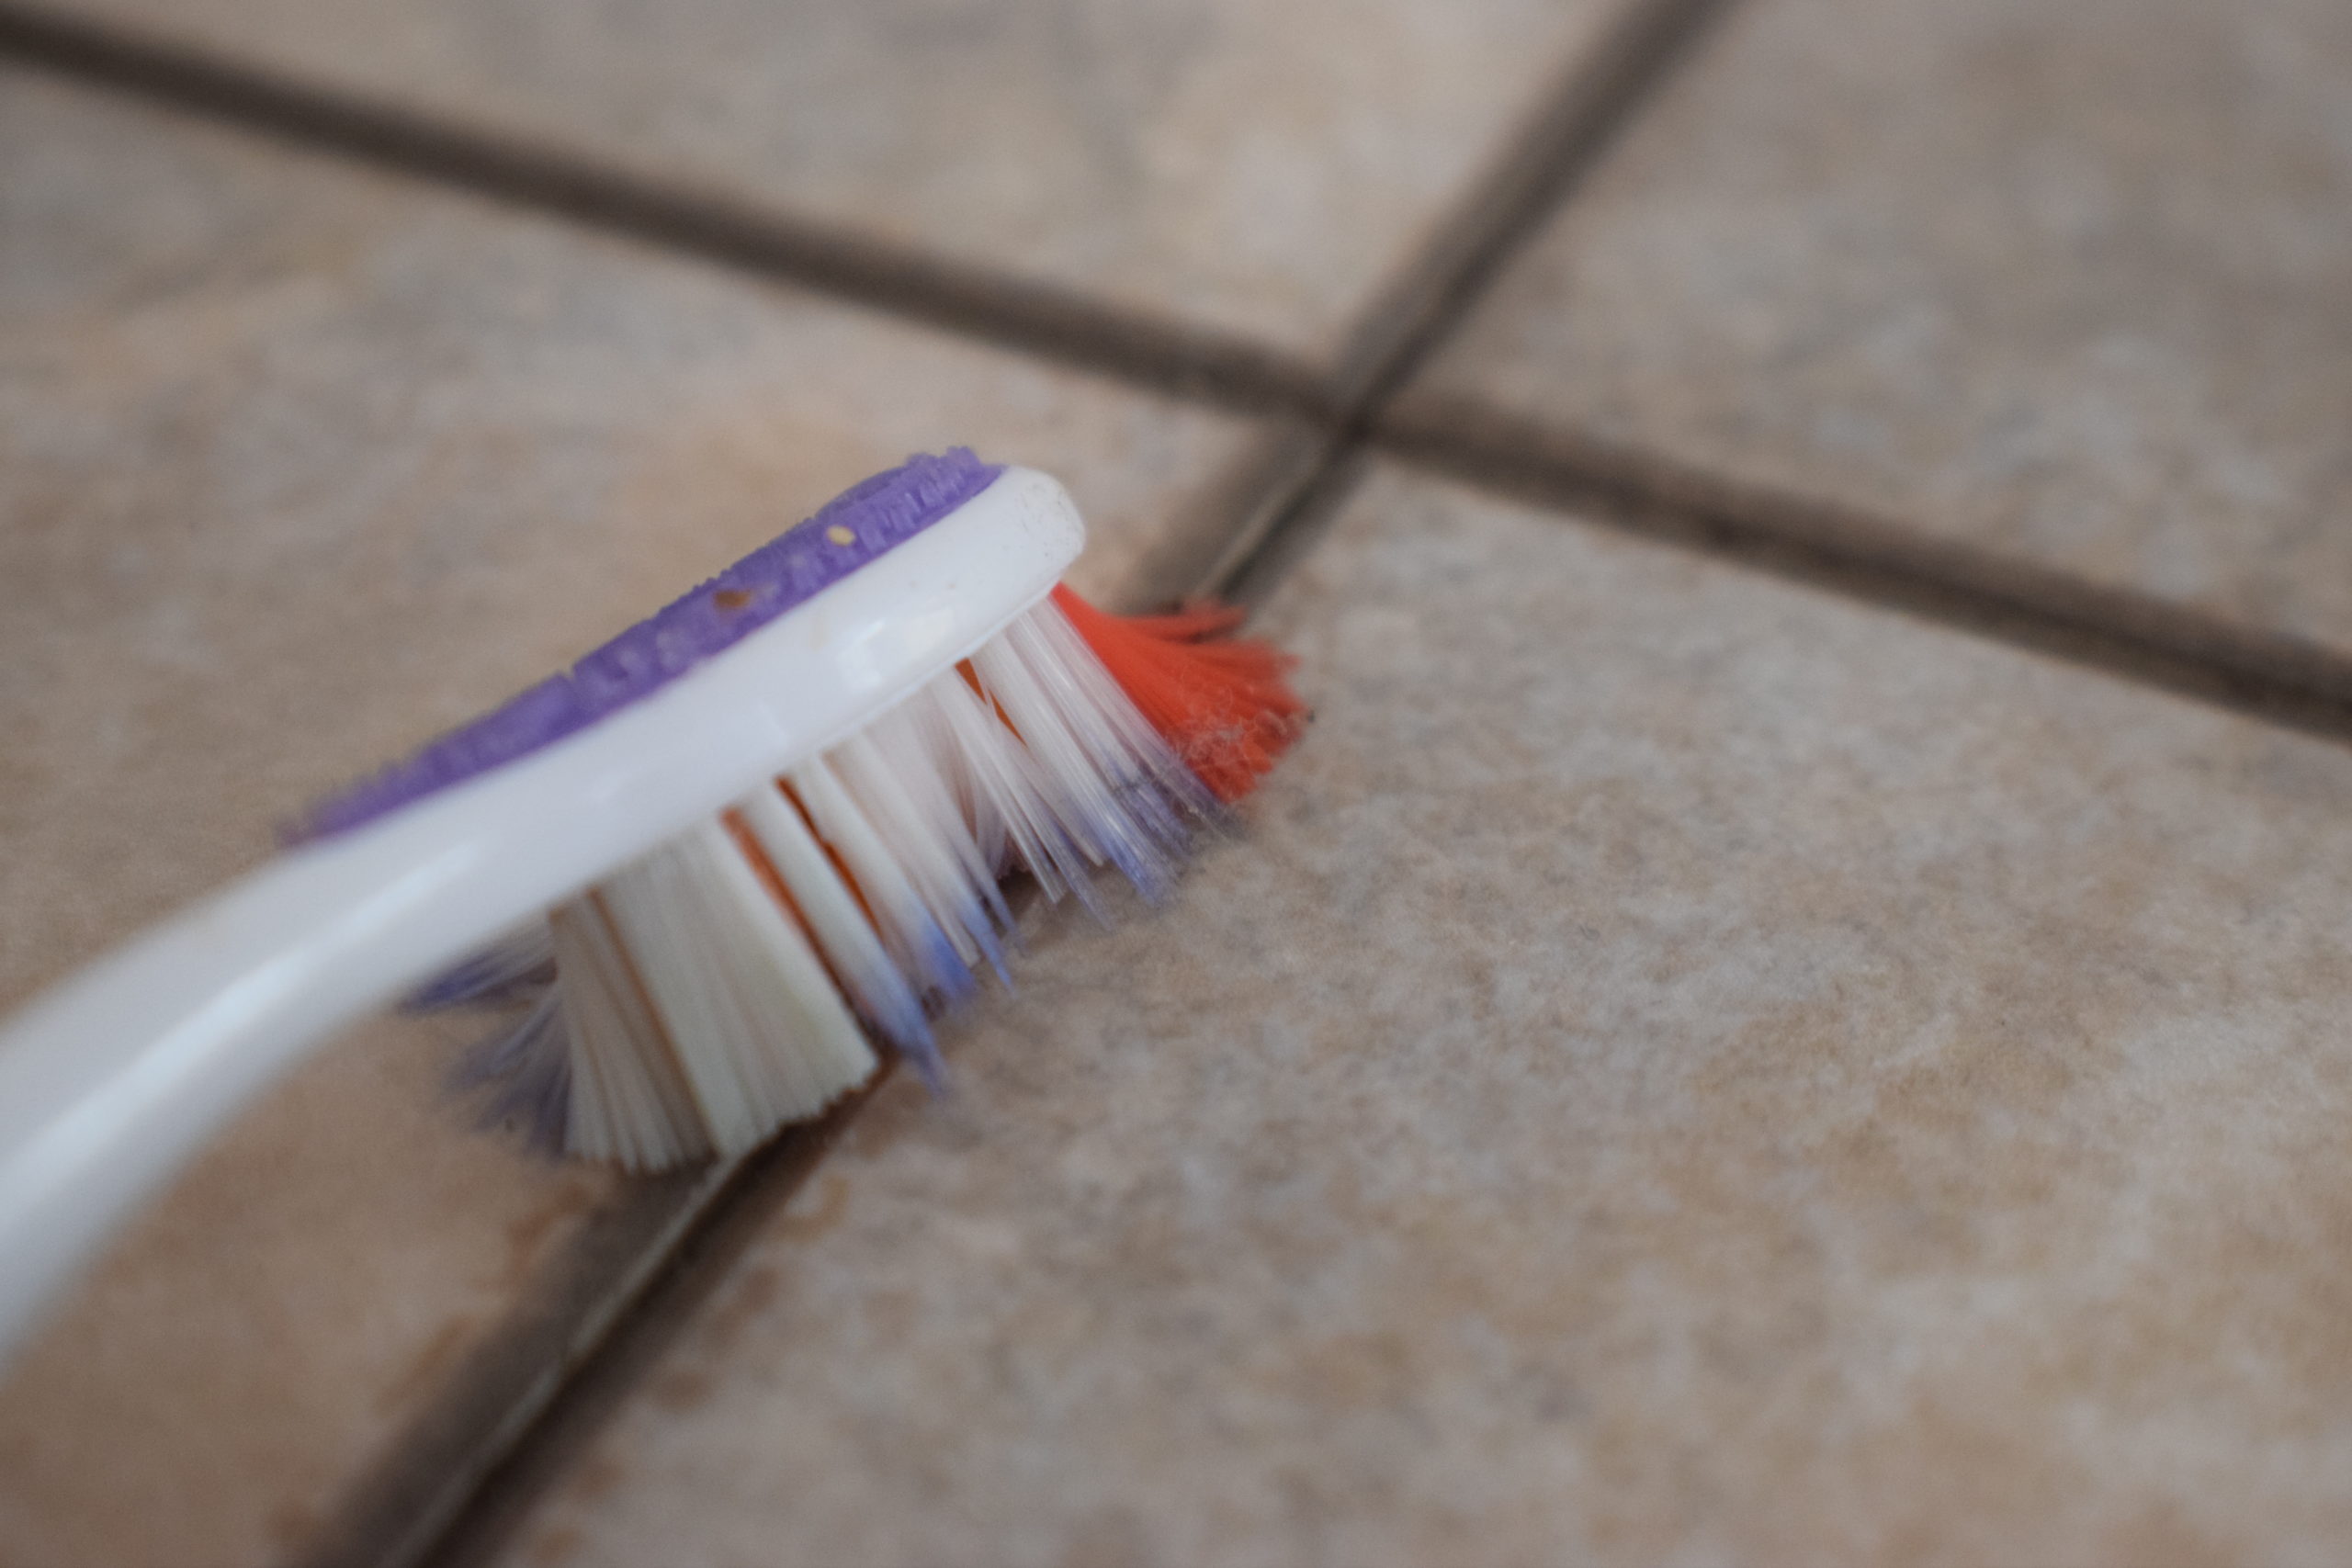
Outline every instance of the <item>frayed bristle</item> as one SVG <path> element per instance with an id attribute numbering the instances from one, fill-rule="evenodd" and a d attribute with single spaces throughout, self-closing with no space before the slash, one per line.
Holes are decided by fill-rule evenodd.
<path id="1" fill-rule="evenodd" d="M 1209 641 L 1238 626 L 1242 613 L 1227 606 L 1203 605 L 1159 616 L 1117 617 L 1096 609 L 1065 586 L 1055 590 L 1053 601 L 1144 715 L 1222 802 L 1234 803 L 1249 794 L 1295 740 L 1306 723 L 1306 709 L 1283 679 L 1293 660 L 1264 643 L 1249 640 Z"/>
<path id="2" fill-rule="evenodd" d="M 807 1119 L 867 1080 L 876 1066 L 869 1030 L 939 1086 L 944 1078 L 930 1018 L 977 992 L 981 967 L 1004 979 L 1013 921 L 999 884 L 1018 871 L 1052 900 L 1071 894 L 1100 916 L 1091 878 L 1108 863 L 1151 902 L 1168 895 L 1197 829 L 1246 792 L 1295 736 L 1305 711 L 1282 682 L 1283 660 L 1261 645 L 1203 641 L 1234 624 L 1223 610 L 1121 622 L 1058 589 L 955 669 L 936 677 L 857 734 L 791 770 L 419 993 L 417 1006 L 522 998 L 533 1004 L 521 1024 L 474 1053 L 464 1076 L 492 1086 L 492 1111 L 571 1152 L 642 1171 L 751 1147 L 785 1122 Z"/>

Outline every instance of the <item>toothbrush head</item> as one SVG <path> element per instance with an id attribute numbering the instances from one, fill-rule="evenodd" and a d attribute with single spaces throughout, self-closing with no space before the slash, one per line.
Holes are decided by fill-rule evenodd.
<path id="1" fill-rule="evenodd" d="M 526 1123 L 543 1143 L 645 1169 L 745 1146 L 869 1078 L 877 1035 L 938 1085 L 945 1073 L 930 1020 L 977 991 L 976 967 L 1006 978 L 1012 917 L 997 884 L 1012 872 L 1102 913 L 1092 876 L 1108 865 L 1151 902 L 1168 896 L 1199 827 L 1220 822 L 1295 737 L 1304 714 L 1272 649 L 1224 638 L 1238 616 L 1213 606 L 1133 619 L 1101 613 L 1057 581 L 1083 538 L 1066 494 L 1042 474 L 987 465 L 961 447 L 880 474 L 555 676 L 313 810 L 301 835 L 324 849 L 407 816 L 437 811 L 535 836 L 549 813 L 574 813 L 580 829 L 561 840 L 572 876 L 520 927 L 413 992 L 413 1007 L 520 1006 L 522 1018 L 470 1056 L 460 1077 L 490 1087 L 492 1114 Z"/>

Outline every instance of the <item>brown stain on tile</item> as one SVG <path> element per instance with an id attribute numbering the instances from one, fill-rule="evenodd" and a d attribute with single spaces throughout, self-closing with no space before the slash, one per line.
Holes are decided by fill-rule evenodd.
<path id="1" fill-rule="evenodd" d="M 900 1073 L 876 1087 L 842 1135 L 841 1151 L 854 1151 L 860 1160 L 885 1157 L 901 1143 L 918 1144 L 943 1134 L 936 1101 L 910 1074 Z M 950 1073 L 958 1073 L 956 1035 L 970 1025 L 967 1020 L 951 1020 L 941 1032 L 940 1042 Z"/>
<path id="2" fill-rule="evenodd" d="M 779 1265 L 763 1261 L 749 1263 L 726 1281 L 718 1300 L 708 1308 L 707 1325 L 714 1346 L 731 1346 L 745 1328 L 759 1322 L 770 1310 L 785 1286 L 786 1273 Z"/>
<path id="3" fill-rule="evenodd" d="M 1130 1509 L 1112 1508 L 1094 1512 L 1072 1528 L 1067 1542 L 1056 1562 L 1056 1568 L 1136 1568 L 1155 1560 L 1147 1535 Z"/>
<path id="4" fill-rule="evenodd" d="M 582 1211 L 571 1203 L 545 1207 L 511 1222 L 505 1228 L 506 1258 L 500 1283 L 507 1289 L 522 1285 L 537 1271 L 546 1243 L 565 1220 L 576 1218 Z"/>
<path id="5" fill-rule="evenodd" d="M 730 1346 L 743 1330 L 769 1314 L 787 1284 L 790 1252 L 818 1240 L 839 1226 L 851 1211 L 851 1182 L 837 1170 L 820 1168 L 814 1172 L 769 1223 L 769 1237 L 763 1248 L 783 1251 L 784 1260 L 757 1257 L 745 1260 L 728 1280 L 716 1301 L 708 1307 L 705 1329 L 715 1347 Z M 710 1391 L 707 1383 L 689 1376 L 671 1389 L 667 1396 L 692 1405 L 707 1398 Z"/>
<path id="6" fill-rule="evenodd" d="M 270 1516 L 267 1527 L 275 1550 L 289 1559 L 300 1554 L 316 1540 L 322 1516 L 318 1507 L 301 1503 L 288 1503 L 275 1509 Z"/>
<path id="7" fill-rule="evenodd" d="M 612 1179 L 607 1172 L 571 1165 L 566 1169 L 562 1182 L 544 1204 L 509 1222 L 504 1230 L 506 1252 L 497 1288 L 508 1294 L 528 1288 L 543 1270 L 550 1246 L 564 1232 L 609 1198 Z"/>
<path id="8" fill-rule="evenodd" d="M 1906 1406 L 1886 1441 L 1841 1444 L 1818 1456 L 1819 1461 L 1853 1465 L 1856 1488 L 1868 1497 L 1834 1526 L 1861 1557 L 1890 1562 L 1964 1562 L 1983 1553 L 1969 1544 L 1986 1522 L 2058 1517 L 2086 1481 L 2080 1465 L 2048 1451 L 2045 1445 L 1997 1420 L 1953 1410 L 1939 1399 L 1926 1398 Z M 1820 1537 L 1820 1523 L 1789 1513 L 1775 1522 L 1790 1538 Z"/>
<path id="9" fill-rule="evenodd" d="M 536 1533 L 527 1548 L 527 1560 L 537 1568 L 560 1568 L 578 1558 L 587 1545 L 587 1540 L 581 1529 L 566 1524 L 556 1524 Z"/>
<path id="10" fill-rule="evenodd" d="M 648 1395 L 664 1409 L 675 1414 L 689 1413 L 707 1403 L 716 1388 L 710 1376 L 689 1367 L 674 1366 L 666 1369 L 654 1377 L 648 1385 Z"/>
<path id="11" fill-rule="evenodd" d="M 389 1415 L 411 1408 L 447 1379 L 465 1351 L 476 1343 L 483 1325 L 474 1314 L 467 1314 L 448 1319 L 396 1375 L 387 1381 L 374 1402 L 379 1412 Z"/>
<path id="12" fill-rule="evenodd" d="M 2149 1502 L 2101 1533 L 2097 1551 L 2099 1561 L 2144 1568 L 2211 1568 L 2211 1564 L 2256 1561 L 2262 1554 L 2244 1540 L 2231 1540 L 2206 1529 L 2176 1499 L 2160 1499 Z"/>
<path id="13" fill-rule="evenodd" d="M 613 1492 L 626 1477 L 626 1472 L 609 1454 L 600 1450 L 590 1452 L 567 1476 L 567 1489 L 584 1502 L 592 1502 Z"/>
<path id="14" fill-rule="evenodd" d="M 822 1236 L 839 1225 L 848 1213 L 851 1191 L 849 1180 L 838 1171 L 823 1170 L 778 1214 L 771 1232 L 787 1242 L 805 1243 Z"/>
<path id="15" fill-rule="evenodd" d="M 2317 1438 L 2352 1404 L 2352 1194 L 2330 1186 L 2299 1193 L 2291 1213 L 2300 1224 L 2284 1224 L 2260 1192 L 2244 1190 L 2241 1178 L 2222 1188 L 2221 1213 L 2169 1215 L 2160 1233 L 2166 1268 L 2111 1308 L 2102 1333 L 2083 1338 L 2066 1370 L 2075 1386 L 2145 1391 L 2148 1397 L 2183 1404 L 2226 1399 L 2245 1386 L 2229 1360 L 2257 1361 L 2265 1376 L 2262 1396 L 2274 1440 Z M 2336 1168 L 2352 1155 L 2349 1143 L 2310 1163 L 2298 1168 Z"/>
<path id="16" fill-rule="evenodd" d="M 1408 1404 L 1420 1379 L 1420 1357 L 1414 1340 L 1394 1330 L 1381 1329 L 1305 1338 L 1286 1350 L 1281 1387 L 1284 1395 L 1335 1415 L 1367 1409 L 1395 1409 Z"/>
<path id="17" fill-rule="evenodd" d="M 910 1291 L 886 1288 L 867 1293 L 860 1303 L 864 1318 L 876 1339 L 885 1344 L 901 1343 L 911 1336 L 919 1320 L 921 1305 L 915 1294 Z"/>

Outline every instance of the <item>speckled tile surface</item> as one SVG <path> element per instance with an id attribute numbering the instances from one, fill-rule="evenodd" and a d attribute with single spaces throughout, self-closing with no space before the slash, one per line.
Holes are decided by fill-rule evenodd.
<path id="1" fill-rule="evenodd" d="M 273 823 L 327 790 L 556 667 L 877 467 L 956 440 L 1060 472 L 1092 513 L 1098 547 L 1079 575 L 1115 596 L 1250 436 L 1243 427 L 1014 358 L 4 71 L 0 75 L 0 1009 L 266 853 Z M 248 1114 L 107 1262 L 0 1391 L 0 1561 L 14 1564 L 254 1562 L 300 1554 L 325 1516 L 613 1190 L 600 1175 L 536 1164 L 438 1097 L 452 1029 L 386 1022 L 358 1032 Z"/>
<path id="2" fill-rule="evenodd" d="M 1170 911 L 1105 934 L 1047 921 L 1017 999 L 996 999 L 955 1053 L 966 1099 L 946 1109 L 894 1081 L 506 1551 L 515 1565 L 729 1562 L 2327 1562 L 2352 1529 L 2352 1052 L 2341 1022 L 2352 987 L 2352 753 L 2148 691 L 1395 472 L 1380 473 L 1278 595 L 1263 623 L 1302 655 L 1317 726 Z"/>
<path id="3" fill-rule="evenodd" d="M 2352 473 L 2342 412 L 2352 398 L 2352 11 L 2333 0 L 1764 0 L 1737 9 L 1481 309 L 1421 385 L 1420 397 L 1467 400 L 1558 428 L 1599 434 L 1795 491 L 1872 508 L 1897 522 L 2272 630 L 2352 649 Z"/>
<path id="4" fill-rule="evenodd" d="M 128 20 L 322 80 L 594 150 L 639 169 L 729 189 L 855 230 L 1320 355 L 1336 348 L 1347 323 L 1417 245 L 1620 0 L 875 0 L 853 6 L 766 0 L 615 0 L 591 6 L 540 0 L 72 0 L 74 9 Z"/>

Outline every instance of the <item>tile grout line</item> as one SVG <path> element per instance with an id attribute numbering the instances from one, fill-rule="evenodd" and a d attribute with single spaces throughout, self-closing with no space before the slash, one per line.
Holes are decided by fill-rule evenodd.
<path id="1" fill-rule="evenodd" d="M 1566 71 L 1537 98 L 1535 114 L 1500 140 L 1501 152 L 1430 228 L 1430 240 L 1375 296 L 1360 316 L 1360 328 L 1342 359 L 1337 381 L 1341 421 L 1359 432 L 1371 412 L 1404 384 L 1476 305 L 1511 257 L 1566 203 L 1642 109 L 1736 0 L 1625 0 L 1600 40 L 1573 52 Z"/>
<path id="2" fill-rule="evenodd" d="M 598 1356 L 636 1303 L 656 1289 L 686 1237 L 735 1193 L 748 1163 L 740 1158 L 641 1179 L 624 1189 L 616 1201 L 595 1213 L 551 1267 L 523 1294 L 530 1308 L 506 1316 L 448 1379 L 450 1390 L 401 1432 L 388 1459 L 371 1467 L 337 1505 L 300 1562 L 322 1566 L 368 1562 L 378 1568 L 407 1568 L 433 1547 L 484 1482 L 582 1368 Z M 759 1156 L 788 1161 L 808 1155 L 810 1138 L 830 1134 L 831 1118 L 765 1145 Z"/>
<path id="3" fill-rule="evenodd" d="M 793 1198 L 893 1070 L 890 1063 L 817 1122 L 792 1126 L 750 1153 L 651 1179 L 642 1198 L 625 1201 L 599 1218 L 551 1270 L 553 1302 L 529 1321 L 503 1325 L 451 1379 L 453 1393 L 415 1423 L 341 1507 L 300 1562 L 311 1568 L 398 1568 L 484 1562 L 685 1323 L 695 1307 L 720 1284 L 763 1220 Z"/>
<path id="4" fill-rule="evenodd" d="M 270 70 L 140 31 L 0 0 L 0 60 L 210 119 L 307 152 L 330 154 L 785 283 L 1192 401 L 1246 414 L 1288 414 L 1326 421 L 1330 415 L 1322 375 L 1303 358 L 1248 338 L 1114 304 L 1016 274 L 882 242 L 685 181 L 644 175 L 593 155 L 281 75 Z"/>
<path id="5" fill-rule="evenodd" d="M 2287 633 L 2253 628 L 2181 604 L 2105 585 L 2007 554 L 1906 528 L 1896 519 L 1826 498 L 1790 491 L 1680 462 L 1664 453 L 1526 422 L 1469 400 L 1430 400 L 1376 417 L 1366 445 L 1385 456 L 1598 525 L 1694 550 L 1717 559 L 1826 590 L 1853 602 L 1908 615 L 2337 742 L 2352 740 L 2352 656 Z"/>
<path id="6" fill-rule="evenodd" d="M 1905 527 L 1900 520 L 1824 498 L 1786 491 L 1647 450 L 1542 425 L 1463 398 L 1393 411 L 1395 397 L 1475 305 L 1514 252 L 1559 212 L 1624 124 L 1736 0 L 1657 0 L 1635 7 L 1603 45 L 1576 63 L 1536 117 L 1437 231 L 1442 238 L 1383 293 L 1343 359 L 1331 400 L 1336 411 L 1315 463 L 1242 525 L 1199 590 L 1253 605 L 1306 550 L 1375 454 L 1559 511 L 1572 506 L 1594 524 L 1682 547 L 2251 716 L 2338 741 L 2352 740 L 2352 656 L 2290 634 L 2256 628 L 2173 602 Z"/>
<path id="7" fill-rule="evenodd" d="M 1375 293 L 1341 354 L 1329 392 L 1321 456 L 1284 499 L 1243 522 L 1201 584 L 1202 592 L 1253 604 L 1309 546 L 1337 502 L 1324 492 L 1327 478 L 1340 493 L 1352 487 L 1379 412 L 1468 313 L 1509 260 L 1567 201 L 1644 105 L 1736 0 L 1631 0 L 1599 42 L 1573 53 L 1566 70 L 1537 100 L 1536 112 L 1501 141 L 1501 152 L 1429 228 L 1430 241 Z"/>

